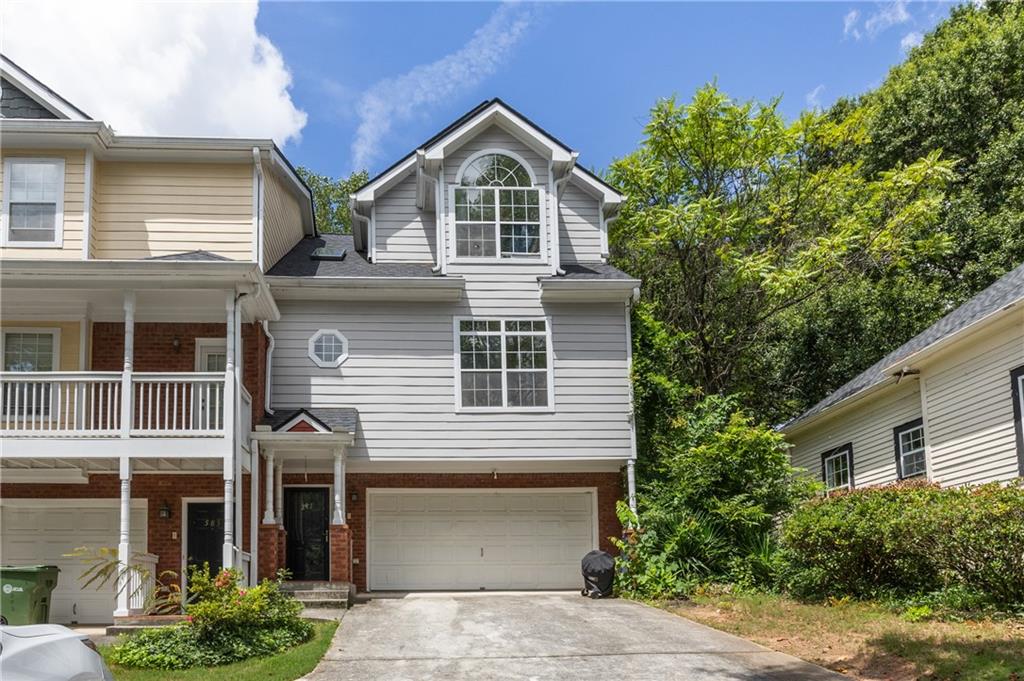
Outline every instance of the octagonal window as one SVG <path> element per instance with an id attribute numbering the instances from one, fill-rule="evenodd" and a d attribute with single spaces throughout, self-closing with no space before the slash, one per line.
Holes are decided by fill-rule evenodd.
<path id="1" fill-rule="evenodd" d="M 331 368 L 340 366 L 348 356 L 348 342 L 345 336 L 337 330 L 325 329 L 320 329 L 309 339 L 308 354 L 315 364 L 324 368 Z"/>

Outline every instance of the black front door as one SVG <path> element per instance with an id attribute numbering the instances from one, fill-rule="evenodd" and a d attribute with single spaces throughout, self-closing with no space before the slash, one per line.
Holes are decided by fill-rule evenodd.
<path id="1" fill-rule="evenodd" d="M 287 534 L 286 545 L 286 565 L 295 580 L 328 580 L 329 560 L 328 535 L 328 488 L 284 488 L 284 523 Z"/>
<path id="2" fill-rule="evenodd" d="M 218 572 L 222 566 L 222 554 L 224 539 L 224 504 L 219 502 L 187 504 L 187 567 L 208 563 L 212 574 Z"/>

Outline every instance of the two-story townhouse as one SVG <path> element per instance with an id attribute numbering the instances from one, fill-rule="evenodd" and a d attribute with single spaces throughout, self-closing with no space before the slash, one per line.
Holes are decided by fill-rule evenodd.
<path id="1" fill-rule="evenodd" d="M 362 590 L 571 588 L 578 584 L 580 557 L 593 548 L 611 549 L 609 538 L 619 533 L 614 504 L 625 495 L 622 471 L 631 471 L 635 444 L 631 417 L 629 304 L 640 283 L 607 264 L 607 229 L 624 197 L 576 164 L 577 154 L 498 99 L 479 105 L 356 191 L 351 198 L 353 234 L 303 239 L 266 274 L 282 316 L 272 324 L 272 416 L 254 433 L 262 451 L 283 469 L 287 566 L 323 578 L 327 544 L 351 540 L 352 581 Z M 341 423 L 354 425 L 354 441 L 346 449 L 322 442 Z M 331 507 L 332 542 L 323 539 L 323 525 L 298 518 L 305 508 L 323 519 Z"/>
<path id="2" fill-rule="evenodd" d="M 64 555 L 76 546 L 117 546 L 121 560 L 183 574 L 194 563 L 240 567 L 251 581 L 287 567 L 297 579 L 353 582 L 362 589 L 570 587 L 577 583 L 579 556 L 619 532 L 614 505 L 623 495 L 622 469 L 632 498 L 629 302 L 639 283 L 607 265 L 607 229 L 623 197 L 576 164 L 576 153 L 496 99 L 476 108 L 370 182 L 352 198 L 353 235 L 318 235 L 309 192 L 270 140 L 123 137 L 93 120 L 11 62 L 2 59 L 0 317 L 4 363 L 0 377 L 0 563 L 57 563 L 63 570 L 52 610 L 53 621 L 108 621 L 141 605 L 128 591 L 97 593 L 80 585 L 81 563 Z"/>
<path id="3" fill-rule="evenodd" d="M 265 414 L 267 336 L 263 325 L 279 316 L 263 272 L 305 235 L 315 234 L 310 192 L 270 140 L 142 137 L 122 136 L 69 103 L 12 62 L 0 56 L 0 197 L 0 435 L 0 564 L 57 564 L 62 570 L 50 615 L 55 622 L 103 622 L 141 606 L 126 589 L 115 602 L 113 586 L 100 592 L 81 583 L 82 561 L 65 555 L 78 547 L 117 547 L 122 561 L 145 565 L 152 575 L 169 569 L 184 575 L 189 564 L 233 565 L 256 577 L 249 553 L 255 549 L 257 522 L 244 504 L 254 507 L 250 424 Z"/>

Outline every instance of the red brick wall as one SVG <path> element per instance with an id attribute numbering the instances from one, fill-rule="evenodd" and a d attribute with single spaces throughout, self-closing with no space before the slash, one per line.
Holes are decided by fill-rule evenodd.
<path id="1" fill-rule="evenodd" d="M 182 550 L 182 497 L 208 497 L 223 500 L 223 478 L 218 474 L 134 474 L 131 487 L 132 499 L 148 499 L 148 551 L 159 556 L 158 571 L 171 570 L 180 574 Z M 120 494 L 119 476 L 115 474 L 91 474 L 87 484 L 0 483 L 0 498 L 118 498 Z M 236 527 L 236 544 L 239 540 L 246 551 L 249 546 L 249 476 L 245 474 L 242 481 L 243 505 L 241 537 Z M 159 518 L 159 509 L 166 502 L 171 509 L 171 519 Z M 109 538 L 109 546 L 116 547 L 119 539 L 116 533 Z"/>
<path id="2" fill-rule="evenodd" d="M 619 536 L 622 531 L 615 510 L 616 502 L 625 496 L 622 486 L 622 476 L 616 472 L 606 473 L 548 473 L 500 474 L 496 480 L 489 474 L 346 474 L 346 511 L 349 515 L 349 525 L 353 542 L 353 557 L 360 561 L 353 568 L 354 583 L 361 590 L 366 590 L 366 488 L 475 488 L 590 487 L 598 488 L 598 525 L 600 548 L 606 551 L 615 552 L 608 537 Z M 283 484 L 332 484 L 332 474 L 285 474 Z M 350 499 L 354 491 L 358 496 L 358 502 Z"/>
<path id="3" fill-rule="evenodd" d="M 142 372 L 191 372 L 195 370 L 195 342 L 197 338 L 226 338 L 226 325 L 222 323 L 136 323 L 134 339 L 134 370 Z M 268 341 L 259 324 L 242 324 L 243 351 L 243 383 L 252 397 L 254 424 L 262 420 L 266 374 L 266 350 Z M 123 367 L 124 339 L 124 323 L 97 322 L 93 324 L 92 369 L 96 371 L 120 371 Z M 179 340 L 179 348 L 174 348 L 174 339 Z"/>
<path id="4" fill-rule="evenodd" d="M 288 430 L 291 432 L 317 432 L 315 428 L 311 424 L 306 421 L 300 421 Z"/>

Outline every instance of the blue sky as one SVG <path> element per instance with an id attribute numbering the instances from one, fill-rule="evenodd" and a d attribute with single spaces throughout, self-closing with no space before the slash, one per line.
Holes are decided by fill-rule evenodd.
<path id="1" fill-rule="evenodd" d="M 378 172 L 483 99 L 498 95 L 581 153 L 581 164 L 600 169 L 637 146 L 648 109 L 659 98 L 674 94 L 687 99 L 698 86 L 713 79 L 734 98 L 763 100 L 781 94 L 783 112 L 790 117 L 816 102 L 825 107 L 842 95 L 855 95 L 880 83 L 890 67 L 903 59 L 906 48 L 948 14 L 951 4 L 937 2 L 719 3 L 562 3 L 505 5 L 474 3 L 261 3 L 256 28 L 276 45 L 293 77 L 291 100 L 309 116 L 298 140 L 284 147 L 291 161 L 333 176 L 350 173 L 356 163 Z"/>

